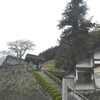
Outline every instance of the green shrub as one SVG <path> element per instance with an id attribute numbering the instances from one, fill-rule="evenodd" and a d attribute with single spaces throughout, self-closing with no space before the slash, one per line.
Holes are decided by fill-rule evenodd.
<path id="1" fill-rule="evenodd" d="M 62 100 L 62 96 L 57 96 L 55 100 Z"/>
<path id="2" fill-rule="evenodd" d="M 48 90 L 53 86 L 49 85 L 46 87 L 46 91 L 48 92 Z"/>
<path id="3" fill-rule="evenodd" d="M 46 83 L 44 80 L 41 84 L 41 85 L 44 89 L 44 86 Z"/>
<path id="4" fill-rule="evenodd" d="M 54 93 L 59 93 L 59 91 L 58 91 L 55 89 L 51 91 L 50 94 L 52 97 Z"/>
<path id="5" fill-rule="evenodd" d="M 48 94 L 52 96 L 52 100 L 54 100 L 59 96 L 60 96 L 61 96 L 59 92 L 60 91 L 57 91 L 55 87 L 54 87 L 46 80 L 38 73 L 36 72 L 34 72 L 34 76 L 38 82 L 42 87 L 43 89 L 44 87 L 44 91 L 45 89 L 48 93 Z M 58 99 L 59 100 L 60 100 L 62 99 L 59 99 L 60 97 Z M 56 81 L 57 81 L 57 80 L 56 79 Z"/>
<path id="6" fill-rule="evenodd" d="M 55 90 L 55 88 L 51 86 L 50 87 L 48 90 L 49 95 L 51 91 L 54 90 Z"/>
<path id="7" fill-rule="evenodd" d="M 52 100 L 55 100 L 58 96 L 62 96 L 58 93 L 54 93 L 53 96 Z"/>
<path id="8" fill-rule="evenodd" d="M 45 88 L 47 92 L 48 88 L 50 88 L 50 85 L 47 85 Z"/>
<path id="9" fill-rule="evenodd" d="M 48 85 L 49 87 L 49 84 L 48 83 L 44 83 L 43 87 L 44 87 L 45 90 Z"/>

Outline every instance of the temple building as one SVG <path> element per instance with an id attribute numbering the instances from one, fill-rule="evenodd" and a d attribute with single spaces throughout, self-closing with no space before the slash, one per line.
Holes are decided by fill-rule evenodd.
<path id="1" fill-rule="evenodd" d="M 33 64 L 33 68 L 36 70 L 41 70 L 42 68 L 42 64 L 45 60 L 43 57 L 35 55 L 29 54 L 27 54 L 25 58 L 25 62 L 29 63 L 32 62 Z M 37 67 L 34 67 L 35 66 Z"/>

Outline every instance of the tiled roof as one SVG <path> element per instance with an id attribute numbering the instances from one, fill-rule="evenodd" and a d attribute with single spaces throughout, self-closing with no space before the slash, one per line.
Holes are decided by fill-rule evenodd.
<path id="1" fill-rule="evenodd" d="M 41 56 L 29 54 L 27 54 L 25 58 L 25 60 L 29 59 L 36 60 L 44 61 L 45 59 Z"/>

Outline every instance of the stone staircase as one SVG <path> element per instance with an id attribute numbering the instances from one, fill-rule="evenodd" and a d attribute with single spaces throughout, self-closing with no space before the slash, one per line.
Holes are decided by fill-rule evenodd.
<path id="1" fill-rule="evenodd" d="M 62 87 L 57 84 L 51 79 L 42 71 L 40 71 L 39 74 L 45 79 L 53 86 L 62 94 Z"/>
<path id="2" fill-rule="evenodd" d="M 71 91 L 72 92 L 68 92 L 67 97 L 67 99 L 65 100 L 89 100 L 82 95 L 70 87 L 68 87 Z M 53 80 L 46 75 L 43 71 L 39 71 L 38 73 L 45 79 L 53 86 L 59 91 L 59 94 L 60 92 L 62 96 L 62 86 L 61 86 L 54 82 L 54 80 Z"/>

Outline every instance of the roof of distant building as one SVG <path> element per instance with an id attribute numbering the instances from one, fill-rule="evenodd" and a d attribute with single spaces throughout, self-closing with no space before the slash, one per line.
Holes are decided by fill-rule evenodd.
<path id="1" fill-rule="evenodd" d="M 32 61 L 36 60 L 41 61 L 45 61 L 45 59 L 41 56 L 31 54 L 27 54 L 25 58 L 25 61 Z"/>

